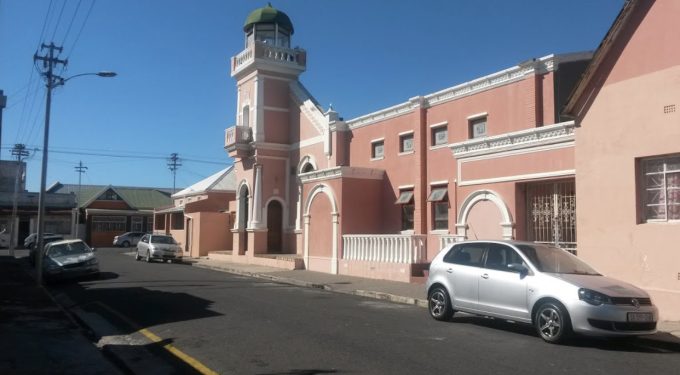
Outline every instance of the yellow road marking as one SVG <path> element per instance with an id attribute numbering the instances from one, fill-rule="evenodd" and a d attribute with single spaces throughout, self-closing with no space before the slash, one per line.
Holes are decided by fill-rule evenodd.
<path id="1" fill-rule="evenodd" d="M 171 344 L 168 343 L 163 345 L 162 347 L 181 360 L 189 365 L 202 374 L 207 375 L 218 375 L 218 373 L 204 365 L 198 360 L 183 352 Z M 163 339 L 146 328 L 140 328 L 140 326 L 119 312 L 99 301 L 96 301 L 91 304 L 96 304 L 121 319 L 132 327 L 138 332 L 146 337 L 151 341 L 155 343 L 163 342 Z"/>

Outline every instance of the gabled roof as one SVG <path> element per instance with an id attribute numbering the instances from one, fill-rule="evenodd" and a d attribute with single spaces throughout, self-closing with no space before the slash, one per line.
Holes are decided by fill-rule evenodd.
<path id="1" fill-rule="evenodd" d="M 139 210 L 146 209 L 154 209 L 172 204 L 170 196 L 171 192 L 170 189 L 158 188 L 122 187 L 107 185 L 88 185 L 64 184 L 56 182 L 47 189 L 47 192 L 54 193 L 74 194 L 79 207 L 83 208 L 88 206 L 108 190 L 112 190 L 122 198 L 131 208 Z"/>
<path id="2" fill-rule="evenodd" d="M 575 117 L 579 116 L 579 113 L 576 113 L 576 106 L 586 89 L 590 84 L 597 71 L 607 55 L 621 31 L 627 23 L 635 7 L 640 2 L 637 0 L 627 0 L 607 33 L 595 52 L 591 61 L 568 99 L 562 114 Z"/>
<path id="3" fill-rule="evenodd" d="M 172 198 L 176 198 L 181 197 L 209 192 L 234 192 L 236 189 L 236 178 L 233 165 L 232 165 L 176 193 L 172 195 Z"/>

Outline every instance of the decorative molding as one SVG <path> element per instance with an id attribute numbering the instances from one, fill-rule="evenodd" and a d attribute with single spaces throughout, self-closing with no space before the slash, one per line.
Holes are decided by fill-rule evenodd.
<path id="1" fill-rule="evenodd" d="M 513 229 L 514 225 L 511 213 L 507 206 L 499 194 L 491 190 L 479 190 L 470 194 L 464 201 L 461 206 L 455 227 L 456 227 L 458 237 L 467 238 L 467 231 L 468 227 L 467 220 L 472 207 L 477 203 L 481 201 L 491 201 L 496 205 L 500 212 L 503 220 L 500 224 L 502 231 L 503 239 L 508 240 L 513 239 Z"/>
<path id="2" fill-rule="evenodd" d="M 296 81 L 291 81 L 289 85 L 291 97 L 299 107 L 301 112 L 307 117 L 320 134 L 325 134 L 328 127 L 328 121 L 319 108 L 313 98 L 300 82 Z"/>
<path id="3" fill-rule="evenodd" d="M 449 145 L 455 158 L 462 158 L 496 153 L 503 151 L 529 148 L 538 146 L 544 144 L 558 143 L 572 141 L 574 137 L 575 124 L 574 121 L 560 123 L 531 129 L 508 133 L 496 136 L 477 138 L 457 143 L 453 143 Z"/>
<path id="4" fill-rule="evenodd" d="M 274 143 L 262 142 L 252 142 L 251 144 L 254 148 L 258 149 L 278 151 L 283 151 L 287 152 L 291 150 L 291 145 L 285 144 Z"/>
<path id="5" fill-rule="evenodd" d="M 385 138 L 383 137 L 381 138 L 374 139 L 370 141 L 371 144 L 379 142 L 384 142 Z"/>
<path id="6" fill-rule="evenodd" d="M 357 167 L 353 167 L 339 166 L 341 167 L 336 167 L 318 170 L 305 173 L 299 174 L 300 182 L 305 183 L 334 179 L 339 178 L 352 178 L 363 179 L 382 180 L 384 175 L 384 170 L 378 169 Z"/>
<path id="7" fill-rule="evenodd" d="M 401 136 L 414 134 L 414 130 L 409 130 L 407 131 L 406 131 L 398 133 L 398 137 L 399 135 L 401 138 Z"/>
<path id="8" fill-rule="evenodd" d="M 353 130 L 368 125 L 412 112 L 416 108 L 421 106 L 411 101 L 409 101 L 375 112 L 350 120 L 346 122 L 349 128 Z"/>
<path id="9" fill-rule="evenodd" d="M 319 135 L 319 136 L 308 138 L 299 142 L 291 144 L 290 146 L 292 151 L 293 150 L 299 149 L 324 142 L 324 138 L 323 135 Z"/>
<path id="10" fill-rule="evenodd" d="M 408 185 L 400 185 L 398 186 L 398 190 L 402 190 L 413 189 L 415 188 L 415 186 L 414 184 L 410 184 Z"/>
<path id="11" fill-rule="evenodd" d="M 527 180 L 542 179 L 559 177 L 574 176 L 575 172 L 574 168 L 569 170 L 565 170 L 549 172 L 538 173 L 519 175 L 506 176 L 486 179 L 466 180 L 459 179 L 458 186 L 462 187 L 465 186 L 496 183 L 503 182 Z"/>
<path id="12" fill-rule="evenodd" d="M 448 125 L 448 121 L 443 121 L 441 122 L 429 125 L 429 128 L 432 129 L 446 126 Z"/>
<path id="13" fill-rule="evenodd" d="M 276 112 L 288 112 L 291 110 L 288 108 L 284 108 L 268 106 L 263 106 L 263 109 L 266 110 Z"/>
<path id="14" fill-rule="evenodd" d="M 449 181 L 447 180 L 443 180 L 439 181 L 433 181 L 429 183 L 430 186 L 443 185 L 448 185 Z"/>

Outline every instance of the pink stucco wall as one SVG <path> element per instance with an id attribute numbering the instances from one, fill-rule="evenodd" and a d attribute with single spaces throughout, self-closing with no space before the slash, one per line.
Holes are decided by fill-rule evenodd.
<path id="1" fill-rule="evenodd" d="M 660 309 L 660 319 L 680 320 L 680 270 L 677 246 L 680 241 L 680 222 L 646 223 L 642 220 L 640 198 L 641 180 L 637 177 L 639 160 L 646 157 L 680 153 L 680 112 L 664 113 L 664 105 L 680 105 L 680 49 L 674 48 L 680 31 L 677 16 L 680 12 L 680 2 L 672 0 L 660 0 L 655 2 L 640 2 L 627 27 L 620 34 L 610 53 L 593 80 L 602 86 L 592 86 L 586 91 L 598 93 L 591 103 L 587 103 L 576 137 L 576 179 L 578 215 L 579 255 L 603 273 L 631 282 L 647 290 Z"/>

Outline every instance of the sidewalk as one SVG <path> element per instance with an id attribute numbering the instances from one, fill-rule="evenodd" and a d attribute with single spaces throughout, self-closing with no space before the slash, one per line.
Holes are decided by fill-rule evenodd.
<path id="1" fill-rule="evenodd" d="M 301 286 L 323 289 L 340 293 L 350 294 L 379 299 L 400 303 L 417 305 L 421 307 L 427 307 L 424 285 L 372 279 L 340 275 L 335 275 L 304 270 L 296 270 L 290 271 L 271 267 L 234 263 L 200 258 L 186 260 L 194 266 L 285 283 Z M 645 338 L 665 341 L 671 344 L 680 346 L 680 322 L 665 321 L 658 323 L 657 328 L 659 332 L 653 336 L 648 336 Z"/>
<path id="2" fill-rule="evenodd" d="M 121 374 L 117 370 L 84 335 L 80 328 L 69 317 L 51 298 L 45 289 L 37 286 L 35 280 L 30 276 L 26 261 L 7 256 L 7 251 L 0 251 L 0 374 L 35 374 L 48 373 L 71 374 Z"/>

